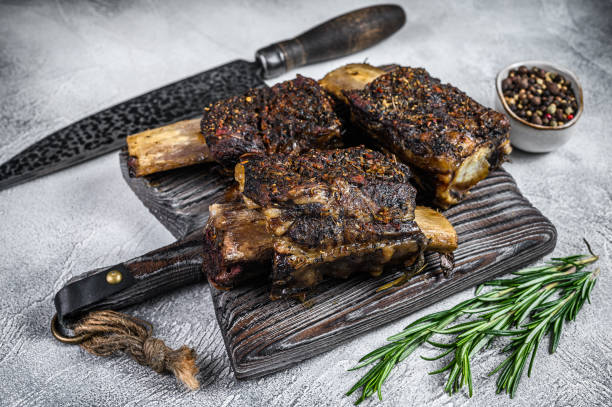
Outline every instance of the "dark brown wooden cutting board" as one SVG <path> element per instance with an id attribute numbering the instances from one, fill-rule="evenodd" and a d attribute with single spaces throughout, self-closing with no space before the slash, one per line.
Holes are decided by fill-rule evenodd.
<path id="1" fill-rule="evenodd" d="M 294 300 L 269 301 L 267 285 L 245 287 L 230 291 L 211 290 L 217 318 L 236 377 L 241 379 L 257 377 L 274 372 L 331 349 L 343 341 L 418 310 L 448 296 L 502 274 L 514 271 L 542 257 L 553 250 L 556 242 L 556 231 L 553 225 L 521 195 L 512 177 L 505 171 L 499 169 L 477 185 L 466 200 L 444 212 L 458 232 L 459 244 L 455 255 L 456 267 L 453 275 L 447 278 L 440 273 L 437 254 L 427 255 L 428 268 L 402 286 L 376 293 L 377 288 L 401 275 L 399 271 L 377 278 L 358 276 L 345 281 L 331 281 L 317 288 L 304 304 Z M 131 188 L 158 220 L 178 239 L 203 226 L 208 216 L 208 205 L 221 196 L 231 180 L 219 174 L 214 165 L 203 165 L 176 170 L 139 179 L 130 178 L 127 173 L 126 154 L 122 152 L 120 161 L 124 177 Z"/>

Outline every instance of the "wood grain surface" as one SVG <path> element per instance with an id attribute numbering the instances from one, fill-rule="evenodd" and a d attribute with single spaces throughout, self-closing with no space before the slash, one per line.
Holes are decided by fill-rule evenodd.
<path id="1" fill-rule="evenodd" d="M 444 212 L 458 232 L 459 246 L 455 253 L 455 270 L 448 278 L 441 273 L 437 254 L 427 254 L 427 269 L 401 286 L 378 292 L 377 288 L 401 275 L 401 271 L 391 272 L 377 278 L 361 275 L 345 280 L 328 281 L 312 292 L 304 304 L 293 299 L 270 301 L 268 282 L 227 291 L 210 288 L 217 318 L 235 376 L 243 380 L 266 375 L 331 349 L 343 341 L 418 310 L 457 292 L 503 274 L 519 269 L 553 250 L 557 237 L 555 227 L 522 196 L 511 176 L 503 170 L 497 170 L 477 185 L 463 202 Z M 201 227 L 208 217 L 207 205 L 220 197 L 232 181 L 216 170 L 215 165 L 200 165 L 141 178 L 128 178 L 125 155 L 121 154 L 121 164 L 126 181 L 151 212 L 179 239 L 189 231 Z"/>

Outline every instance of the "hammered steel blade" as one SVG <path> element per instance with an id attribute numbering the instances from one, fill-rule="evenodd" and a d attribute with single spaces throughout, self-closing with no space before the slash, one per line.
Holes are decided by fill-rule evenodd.
<path id="1" fill-rule="evenodd" d="M 87 117 L 56 132 L 40 140 L 0 166 L 0 190 L 74 165 L 124 146 L 126 136 L 152 128 L 166 125 L 180 120 L 198 117 L 204 106 L 213 101 L 242 93 L 251 88 L 264 85 L 258 64 L 241 60 L 237 60 L 170 84 L 129 100 Z"/>

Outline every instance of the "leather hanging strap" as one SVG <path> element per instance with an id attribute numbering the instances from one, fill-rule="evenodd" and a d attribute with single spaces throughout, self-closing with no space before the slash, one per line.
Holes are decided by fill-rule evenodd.
<path id="1" fill-rule="evenodd" d="M 59 290 L 54 299 L 54 302 L 59 318 L 61 324 L 65 325 L 66 321 L 76 316 L 89 307 L 121 291 L 134 285 L 135 281 L 134 276 L 122 263 L 111 267 L 92 271 L 81 275 L 67 284 Z"/>
<path id="2" fill-rule="evenodd" d="M 56 295 L 54 301 L 59 321 L 62 326 L 68 327 L 90 311 L 104 309 L 119 309 L 168 292 L 179 287 L 203 281 L 205 277 L 203 270 L 203 234 L 201 230 L 196 230 L 177 242 L 153 251 L 141 256 L 113 266 L 89 271 L 70 280 Z"/>

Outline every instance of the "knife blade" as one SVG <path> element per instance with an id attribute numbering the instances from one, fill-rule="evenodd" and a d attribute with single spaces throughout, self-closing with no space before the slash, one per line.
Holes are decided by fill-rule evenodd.
<path id="1" fill-rule="evenodd" d="M 301 66 L 345 56 L 369 47 L 388 37 L 402 27 L 406 17 L 402 7 L 395 5 L 383 5 L 359 9 L 329 20 L 294 38 L 272 44 L 257 51 L 254 62 L 237 60 L 175 82 L 93 114 L 47 136 L 24 150 L 0 166 L 0 190 L 46 175 L 120 148 L 125 145 L 125 136 L 199 116 L 203 107 L 212 102 L 245 92 L 247 89 L 264 85 L 263 79 L 269 79 Z"/>

